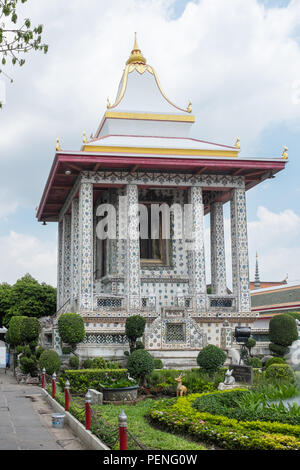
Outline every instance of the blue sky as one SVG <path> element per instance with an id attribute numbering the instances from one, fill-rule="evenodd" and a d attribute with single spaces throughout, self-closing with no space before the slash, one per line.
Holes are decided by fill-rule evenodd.
<path id="1" fill-rule="evenodd" d="M 6 86 L 6 103 L 0 115 L 0 281 L 13 282 L 28 271 L 40 280 L 56 284 L 56 224 L 40 225 L 35 218 L 35 208 L 38 204 L 54 157 L 56 137 L 60 137 L 63 149 L 80 149 L 83 129 L 89 134 L 95 131 L 105 110 L 106 98 L 115 96 L 124 65 L 132 47 L 134 30 L 138 32 L 138 42 L 149 63 L 155 67 L 167 96 L 180 105 L 192 100 L 196 120 L 192 136 L 231 145 L 238 135 L 241 140 L 241 156 L 280 157 L 285 144 L 288 148 L 289 160 L 286 170 L 247 193 L 250 267 L 251 279 L 254 275 L 256 249 L 259 253 L 261 277 L 267 280 L 281 280 L 288 272 L 290 280 L 300 279 L 300 210 L 299 206 L 300 188 L 299 176 L 300 166 L 300 0 L 205 0 L 199 1 L 149 0 L 86 0 L 83 12 L 81 0 L 29 0 L 22 6 L 24 18 L 30 16 L 35 24 L 43 23 L 45 28 L 44 39 L 50 46 L 48 55 L 31 53 L 22 69 L 7 67 L 6 72 L 15 78 L 12 85 L 2 78 Z M 228 207 L 225 208 L 227 245 L 229 245 Z M 228 272 L 230 277 L 230 249 L 228 249 Z"/>

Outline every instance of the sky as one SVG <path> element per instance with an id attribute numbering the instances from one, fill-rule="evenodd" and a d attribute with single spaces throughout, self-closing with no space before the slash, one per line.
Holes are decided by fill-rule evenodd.
<path id="1" fill-rule="evenodd" d="M 223 144 L 233 145 L 238 135 L 241 141 L 241 157 L 280 157 L 285 144 L 288 148 L 289 159 L 286 169 L 247 193 L 250 278 L 254 279 L 256 250 L 258 254 L 261 280 L 283 280 L 287 274 L 290 281 L 300 280 L 300 138 L 300 0 L 110 0 L 29 0 L 20 8 L 20 17 L 31 19 L 33 24 L 44 24 L 43 41 L 49 44 L 49 53 L 32 52 L 26 56 L 26 64 L 21 68 L 7 66 L 4 71 L 15 80 L 12 84 L 0 74 L 0 95 L 5 88 L 5 104 L 0 112 L 0 282 L 14 282 L 28 272 L 40 281 L 56 285 L 57 224 L 53 223 L 43 227 L 34 217 L 55 153 L 56 139 L 59 135 L 63 150 L 80 150 L 83 130 L 89 135 L 96 130 L 106 109 L 106 99 L 114 100 L 125 64 L 132 48 L 135 30 L 143 54 L 155 69 L 165 92 L 172 101 L 184 108 L 191 99 L 196 120 L 190 136 Z M 230 238 L 229 207 L 227 203 L 224 208 L 228 280 L 230 286 Z M 209 216 L 206 221 L 206 253 L 209 278 Z"/>

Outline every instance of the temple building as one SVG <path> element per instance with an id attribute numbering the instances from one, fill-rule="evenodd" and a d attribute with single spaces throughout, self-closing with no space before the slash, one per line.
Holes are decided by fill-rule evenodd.
<path id="1" fill-rule="evenodd" d="M 251 311 L 249 282 L 246 191 L 284 169 L 287 161 L 286 148 L 281 158 L 240 158 L 240 139 L 230 146 L 189 137 L 189 132 L 195 121 L 190 101 L 184 109 L 171 102 L 162 89 L 156 71 L 147 63 L 135 39 L 134 47 L 126 63 L 115 101 L 107 100 L 107 107 L 94 135 L 89 138 L 84 134 L 81 150 L 62 150 L 58 139 L 55 157 L 37 212 L 37 220 L 44 223 L 57 222 L 58 229 L 57 313 L 53 320 L 52 346 L 59 351 L 61 344 L 57 329 L 57 319 L 62 312 L 76 311 L 83 317 L 86 328 L 86 340 L 77 347 L 81 357 L 123 358 L 128 346 L 124 332 L 126 317 L 140 313 L 147 321 L 143 340 L 146 348 L 153 356 L 161 358 L 165 365 L 194 365 L 199 350 L 207 344 L 214 344 L 225 349 L 235 347 L 233 340 L 234 327 L 238 325 L 253 325 L 258 313 Z M 230 201 L 232 269 L 232 283 L 226 277 L 224 238 L 223 205 Z M 204 216 L 210 212 L 211 256 L 211 279 L 207 280 L 205 263 Z M 189 216 L 189 226 L 179 238 L 175 229 L 185 217 L 185 207 Z M 141 236 L 141 213 L 147 220 L 148 236 Z M 100 237 L 99 233 L 106 222 L 111 222 L 107 237 Z M 232 294 L 227 288 L 227 281 L 232 287 Z M 207 285 L 209 280 L 211 287 L 208 294 Z"/>

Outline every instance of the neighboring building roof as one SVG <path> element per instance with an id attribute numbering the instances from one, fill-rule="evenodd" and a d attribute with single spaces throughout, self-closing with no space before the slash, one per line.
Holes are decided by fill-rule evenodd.
<path id="1" fill-rule="evenodd" d="M 287 283 L 286 279 L 282 281 L 259 281 L 260 283 L 260 288 L 258 289 L 255 286 L 255 280 L 253 283 L 251 280 L 250 285 L 250 290 L 257 290 L 265 288 L 274 287 L 284 285 L 288 284 Z"/>
<path id="2" fill-rule="evenodd" d="M 259 313 L 261 318 L 266 318 L 266 315 L 270 316 L 285 311 L 293 311 L 300 310 L 300 281 L 294 281 L 281 285 L 258 289 L 251 291 L 251 311 Z"/>

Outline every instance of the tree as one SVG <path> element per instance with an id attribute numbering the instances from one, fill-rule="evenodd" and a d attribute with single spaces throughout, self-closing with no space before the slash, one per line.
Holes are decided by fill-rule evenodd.
<path id="1" fill-rule="evenodd" d="M 197 360 L 198 365 L 201 367 L 212 376 L 213 376 L 216 371 L 223 365 L 227 357 L 225 352 L 221 349 L 216 346 L 212 345 L 208 345 L 201 350 L 198 355 Z"/>
<path id="2" fill-rule="evenodd" d="M 251 355 L 251 349 L 256 346 L 256 341 L 255 339 L 250 337 L 246 343 L 245 345 L 249 351 L 250 357 Z"/>
<path id="3" fill-rule="evenodd" d="M 43 25 L 32 26 L 29 17 L 19 22 L 19 17 L 18 13 L 20 8 L 20 3 L 26 3 L 28 0 L 0 0 L 0 59 L 2 66 L 6 65 L 8 60 L 13 65 L 23 66 L 25 62 L 24 55 L 32 50 L 39 51 L 48 52 L 48 45 L 43 43 L 42 40 Z M 2 69 L 0 69 L 0 73 L 4 73 Z M 0 101 L 0 107 L 2 106 Z"/>
<path id="4" fill-rule="evenodd" d="M 58 321 L 58 329 L 61 340 L 65 343 L 67 343 L 71 348 L 74 355 L 75 351 L 77 344 L 83 341 L 85 337 L 85 332 L 84 323 L 82 318 L 78 313 L 65 313 L 60 315 Z"/>
<path id="5" fill-rule="evenodd" d="M 271 318 L 269 325 L 269 336 L 271 343 L 269 347 L 271 350 L 280 356 L 284 356 L 287 351 L 289 346 L 296 340 L 298 339 L 298 334 L 296 320 L 291 316 L 286 314 L 282 314 Z"/>
<path id="6" fill-rule="evenodd" d="M 125 333 L 127 337 L 129 342 L 130 352 L 131 354 L 136 348 L 136 342 L 138 338 L 142 337 L 143 334 L 145 329 L 146 322 L 145 318 L 139 315 L 135 315 L 128 317 L 126 320 L 125 329 Z"/>
<path id="7" fill-rule="evenodd" d="M 127 368 L 130 375 L 135 378 L 140 380 L 145 385 L 146 376 L 150 374 L 154 369 L 154 359 L 149 352 L 143 349 L 138 349 L 140 350 L 133 351 L 129 357 L 127 363 Z"/>
<path id="8" fill-rule="evenodd" d="M 40 318 L 46 316 L 50 316 L 56 313 L 56 289 L 53 287 L 44 283 L 40 283 L 27 273 L 11 287 L 3 286 L 0 290 L 0 308 L 2 304 L 5 312 L 3 323 L 7 327 L 12 316 L 20 315 Z"/>
<path id="9" fill-rule="evenodd" d="M 11 291 L 12 287 L 7 283 L 4 283 L 0 284 L 0 326 L 3 326 L 3 319 L 6 313 L 9 309 L 11 300 L 10 299 Z"/>

